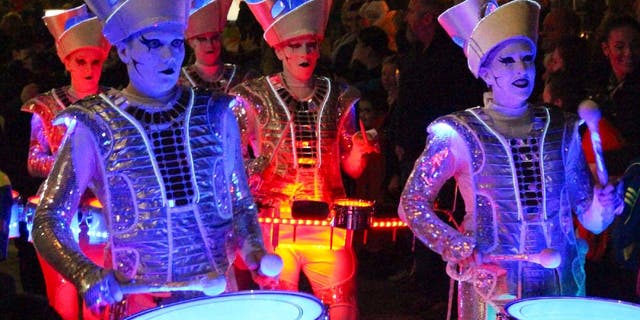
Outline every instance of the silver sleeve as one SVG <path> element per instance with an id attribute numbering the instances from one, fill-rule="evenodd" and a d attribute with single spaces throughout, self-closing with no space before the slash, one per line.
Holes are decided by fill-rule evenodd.
<path id="1" fill-rule="evenodd" d="M 88 132 L 78 132 L 70 128 L 49 176 L 45 182 L 42 193 L 40 202 L 36 210 L 32 233 L 34 245 L 43 258 L 67 279 L 71 281 L 80 292 L 84 293 L 91 285 L 100 281 L 102 277 L 100 268 L 84 255 L 74 238 L 70 225 L 71 221 L 74 217 L 87 182 L 82 183 L 79 179 L 78 170 L 89 170 L 90 165 L 84 163 L 79 169 L 76 164 L 87 159 L 87 150 L 95 150 L 93 146 L 77 145 L 75 137 L 79 134 L 88 134 Z M 82 160 L 74 160 L 75 155 L 82 156 Z M 81 176 L 90 176 L 86 172 Z M 88 141 L 86 138 L 79 141 Z"/>
<path id="2" fill-rule="evenodd" d="M 37 114 L 33 114 L 31 124 L 30 142 L 27 166 L 29 174 L 34 177 L 47 177 L 53 165 L 55 158 L 51 152 L 51 148 L 48 144 L 43 124 L 41 119 Z"/>
<path id="3" fill-rule="evenodd" d="M 416 162 L 413 170 L 404 188 L 400 201 L 399 214 L 401 219 L 406 222 L 417 237 L 432 250 L 442 255 L 443 259 L 447 261 L 456 262 L 471 255 L 475 246 L 474 239 L 449 225 L 440 219 L 434 209 L 434 202 L 441 188 L 449 178 L 453 177 L 456 171 L 456 163 L 455 148 L 464 149 L 464 146 L 454 143 L 453 137 L 458 134 L 450 130 L 445 135 L 435 131 L 429 135 L 425 149 Z M 456 152 L 469 152 L 466 150 L 460 150 Z M 457 138 L 456 142 L 463 141 Z"/>
<path id="4" fill-rule="evenodd" d="M 243 259 L 247 259 L 249 255 L 258 254 L 260 256 L 266 252 L 263 241 L 262 233 L 260 225 L 258 221 L 258 211 L 251 193 L 248 183 L 244 165 L 240 143 L 240 134 L 236 120 L 231 112 L 225 113 L 225 151 L 230 153 L 226 154 L 227 163 L 227 167 L 230 168 L 231 194 L 233 209 L 233 235 L 236 242 L 236 246 L 240 249 Z"/>

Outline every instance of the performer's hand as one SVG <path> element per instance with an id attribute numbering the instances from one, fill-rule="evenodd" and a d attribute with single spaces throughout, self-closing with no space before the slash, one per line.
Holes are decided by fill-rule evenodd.
<path id="1" fill-rule="evenodd" d="M 271 277 L 264 275 L 258 271 L 256 270 L 251 270 L 251 275 L 254 282 L 263 290 L 273 290 L 278 288 L 279 282 L 279 273 L 276 277 Z"/>
<path id="2" fill-rule="evenodd" d="M 609 183 L 605 186 L 595 185 L 595 193 L 601 205 L 617 215 L 622 212 L 623 204 L 623 186 L 621 181 L 615 184 Z"/>
<path id="3" fill-rule="evenodd" d="M 126 281 L 123 276 L 117 276 L 113 270 L 102 269 L 99 271 L 100 275 L 100 279 L 89 286 L 82 294 L 87 306 L 93 314 L 99 315 L 106 306 L 119 302 L 123 299 L 123 294 L 120 288 L 120 283 Z"/>
<path id="4" fill-rule="evenodd" d="M 277 288 L 279 281 L 279 276 L 283 267 L 283 262 L 279 255 L 271 253 L 263 254 L 259 259 L 259 264 L 253 263 L 247 263 L 247 266 L 251 272 L 253 280 L 259 285 L 261 289 L 273 289 Z M 248 260 L 254 260 L 256 256 L 252 256 Z"/>
<path id="5" fill-rule="evenodd" d="M 362 154 L 376 153 L 380 153 L 380 148 L 377 139 L 377 135 L 372 132 L 365 132 L 366 138 L 367 139 L 363 138 L 362 132 L 357 132 L 352 136 L 352 140 L 353 146 L 355 151 L 359 151 Z"/>
<path id="6" fill-rule="evenodd" d="M 462 268 L 472 268 L 480 265 L 484 263 L 482 253 L 481 253 L 476 249 L 474 249 L 472 254 L 468 257 L 459 261 L 458 260 L 458 265 Z"/>

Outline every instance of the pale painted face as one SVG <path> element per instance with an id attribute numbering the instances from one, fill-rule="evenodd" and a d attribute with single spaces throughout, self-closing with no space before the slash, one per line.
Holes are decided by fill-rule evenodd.
<path id="1" fill-rule="evenodd" d="M 180 70 L 185 54 L 183 30 L 177 26 L 164 24 L 152 29 L 148 29 L 134 35 L 128 40 L 118 46 L 118 52 L 121 59 L 127 66 L 130 83 L 136 90 L 150 98 L 160 98 L 169 93 L 176 85 L 180 74 Z"/>
<path id="2" fill-rule="evenodd" d="M 303 81 L 309 80 L 312 76 L 320 56 L 318 39 L 315 36 L 309 35 L 290 40 L 284 44 L 279 46 L 275 49 L 277 57 L 282 61 L 284 71 L 298 80 Z"/>
<path id="3" fill-rule="evenodd" d="M 71 79 L 71 83 L 75 91 L 81 93 L 88 93 L 93 94 L 97 92 L 101 75 L 102 69 L 106 56 L 105 52 L 96 48 L 82 48 L 73 52 L 66 57 L 64 62 L 66 70 L 69 72 Z"/>
<path id="4" fill-rule="evenodd" d="M 623 26 L 623 27 L 611 30 L 606 42 L 602 43 L 602 48 L 604 55 L 608 58 L 611 68 L 619 81 L 623 79 L 637 68 L 640 57 L 640 34 L 631 27 Z"/>
<path id="5" fill-rule="evenodd" d="M 207 66 L 214 66 L 221 63 L 221 59 L 222 37 L 220 33 L 214 32 L 207 32 L 188 39 L 189 44 L 194 51 L 196 61 L 200 64 Z"/>
<path id="6" fill-rule="evenodd" d="M 535 49 L 528 41 L 519 39 L 511 40 L 499 46 L 486 63 L 480 69 L 479 73 L 482 78 L 492 89 L 493 97 L 495 103 L 504 107 L 519 107 L 523 105 L 532 93 L 535 79 Z"/>

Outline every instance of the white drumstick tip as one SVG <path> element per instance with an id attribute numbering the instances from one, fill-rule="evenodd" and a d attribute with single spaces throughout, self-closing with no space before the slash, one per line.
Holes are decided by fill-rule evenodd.
<path id="1" fill-rule="evenodd" d="M 559 252 L 553 249 L 549 248 L 542 250 L 539 254 L 535 255 L 534 262 L 535 262 L 546 268 L 556 268 L 560 265 L 562 258 Z"/>
<path id="2" fill-rule="evenodd" d="M 283 268 L 283 261 L 281 257 L 275 254 L 267 254 L 263 256 L 260 262 L 260 273 L 266 276 L 270 277 L 274 277 L 280 274 Z"/>
<path id="3" fill-rule="evenodd" d="M 201 291 L 207 296 L 216 296 L 222 293 L 223 293 L 226 288 L 227 283 L 226 282 L 226 278 L 223 276 L 219 276 L 219 277 L 208 283 L 202 287 Z"/>
<path id="4" fill-rule="evenodd" d="M 598 104 L 592 100 L 587 99 L 581 102 L 578 107 L 578 116 L 586 122 L 587 126 L 591 129 L 595 125 L 597 129 L 597 124 L 601 117 L 600 109 Z"/>

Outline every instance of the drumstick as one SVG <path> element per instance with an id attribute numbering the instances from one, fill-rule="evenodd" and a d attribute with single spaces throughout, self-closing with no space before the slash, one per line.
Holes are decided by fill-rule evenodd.
<path id="1" fill-rule="evenodd" d="M 549 248 L 543 250 L 537 254 L 524 254 L 502 255 L 491 255 L 482 260 L 491 262 L 508 261 L 524 261 L 536 263 L 546 268 L 552 269 L 557 268 L 560 264 L 562 259 L 560 253 L 556 250 Z"/>
<path id="2" fill-rule="evenodd" d="M 260 262 L 260 266 L 259 270 L 261 274 L 270 277 L 274 277 L 280 274 L 283 268 L 283 261 L 281 257 L 275 254 L 267 254 L 263 256 Z"/>
<path id="3" fill-rule="evenodd" d="M 603 186 L 608 183 L 608 175 L 604 160 L 601 138 L 599 131 L 598 124 L 601 117 L 601 113 L 597 104 L 591 100 L 585 100 L 578 106 L 578 115 L 584 120 L 590 131 L 590 136 L 595 157 L 596 169 L 599 182 Z"/>
<path id="4" fill-rule="evenodd" d="M 199 291 L 208 296 L 215 296 L 221 294 L 226 289 L 226 280 L 224 276 L 219 276 L 216 278 L 212 278 L 200 281 L 171 283 L 171 285 L 166 285 L 162 284 L 158 285 L 145 283 L 137 283 L 135 282 L 120 284 L 120 289 L 123 294 L 155 293 L 160 292 L 191 291 Z"/>
<path id="5" fill-rule="evenodd" d="M 362 136 L 364 141 L 368 144 L 369 142 L 367 137 L 365 128 L 364 124 L 362 120 L 359 120 L 359 125 Z"/>

